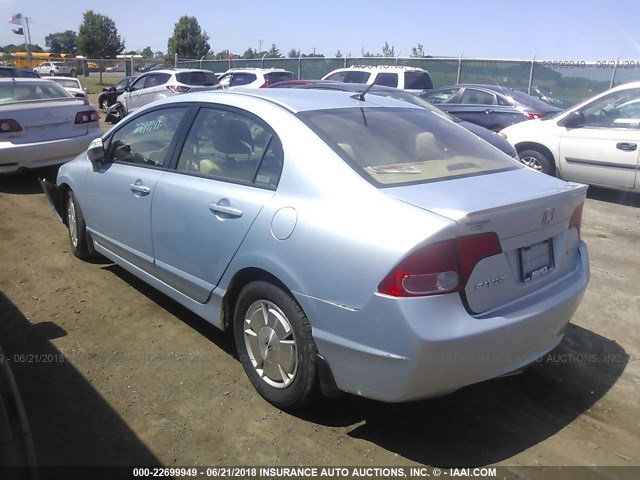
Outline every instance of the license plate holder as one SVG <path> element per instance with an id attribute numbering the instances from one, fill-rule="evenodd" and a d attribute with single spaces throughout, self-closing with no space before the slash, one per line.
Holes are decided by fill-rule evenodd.
<path id="1" fill-rule="evenodd" d="M 540 277 L 555 269 L 553 250 L 553 242 L 551 238 L 542 242 L 525 247 L 519 249 L 521 277 L 523 282 L 527 282 Z"/>

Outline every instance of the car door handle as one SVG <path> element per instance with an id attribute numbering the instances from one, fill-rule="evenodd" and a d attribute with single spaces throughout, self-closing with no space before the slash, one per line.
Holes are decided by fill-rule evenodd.
<path id="1" fill-rule="evenodd" d="M 232 206 L 228 204 L 228 200 L 224 199 L 219 202 L 210 204 L 209 207 L 210 210 L 215 213 L 221 213 L 227 215 L 231 217 L 238 218 L 243 215 L 243 211 L 240 209 Z"/>
<path id="2" fill-rule="evenodd" d="M 616 148 L 625 151 L 635 151 L 637 148 L 637 144 L 635 143 L 621 142 L 616 144 Z"/>
<path id="3" fill-rule="evenodd" d="M 151 190 L 148 186 L 143 185 L 141 180 L 137 180 L 134 184 L 130 184 L 130 188 L 133 193 L 135 194 L 139 194 L 140 196 L 144 196 L 148 195 L 151 191 Z"/>

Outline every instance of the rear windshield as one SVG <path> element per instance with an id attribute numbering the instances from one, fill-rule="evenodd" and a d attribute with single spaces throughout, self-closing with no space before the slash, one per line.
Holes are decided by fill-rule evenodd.
<path id="1" fill-rule="evenodd" d="M 292 80 L 294 76 L 293 72 L 272 72 L 264 74 L 267 83 L 271 84 L 276 83 L 281 81 Z"/>
<path id="2" fill-rule="evenodd" d="M 296 114 L 358 173 L 377 187 L 388 187 L 470 176 L 520 168 L 524 167 L 471 133 L 434 112 L 419 108 L 370 107 L 361 108 L 332 109 L 301 112 Z"/>
<path id="3" fill-rule="evenodd" d="M 178 82 L 188 85 L 201 86 L 211 86 L 216 85 L 219 83 L 216 75 L 212 72 L 205 72 L 197 71 L 195 72 L 181 72 L 176 74 L 176 78 Z"/>
<path id="4" fill-rule="evenodd" d="M 60 85 L 64 88 L 83 88 L 79 85 L 77 81 L 72 79 L 64 79 L 52 77 L 50 77 L 49 80 L 54 82 Z"/>
<path id="5" fill-rule="evenodd" d="M 408 71 L 404 73 L 405 77 L 405 89 L 422 89 L 424 90 L 433 88 L 433 84 L 430 76 L 427 72 L 413 71 Z"/>
<path id="6" fill-rule="evenodd" d="M 505 89 L 501 91 L 505 95 L 512 98 L 516 101 L 524 105 L 531 107 L 540 109 L 544 111 L 545 110 L 549 109 L 550 105 L 537 98 L 517 90 Z"/>
<path id="7" fill-rule="evenodd" d="M 68 98 L 73 96 L 57 84 L 52 82 L 44 82 L 37 83 L 25 82 L 0 82 L 0 104 L 26 101 L 41 100 L 57 98 Z"/>

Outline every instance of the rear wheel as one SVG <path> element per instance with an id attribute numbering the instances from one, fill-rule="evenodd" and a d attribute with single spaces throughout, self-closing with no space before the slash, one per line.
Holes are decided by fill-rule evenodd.
<path id="1" fill-rule="evenodd" d="M 536 150 L 527 150 L 519 153 L 520 162 L 536 170 L 555 177 L 555 166 L 552 160 L 545 154 Z"/>
<path id="2" fill-rule="evenodd" d="M 72 251 L 76 257 L 85 260 L 92 256 L 89 247 L 85 221 L 80 206 L 71 190 L 67 193 L 66 212 L 66 219 Z"/>
<path id="3" fill-rule="evenodd" d="M 106 113 L 109 107 L 109 103 L 107 99 L 105 98 L 100 101 L 100 103 L 101 109 Z"/>
<path id="4" fill-rule="evenodd" d="M 306 406 L 313 398 L 316 390 L 317 366 L 317 349 L 312 337 L 311 327 L 307 318 L 299 306 L 291 296 L 271 283 L 260 281 L 251 283 L 243 288 L 239 295 L 234 317 L 234 334 L 236 346 L 244 369 L 255 388 L 262 397 L 279 408 L 292 410 Z"/>
<path id="5" fill-rule="evenodd" d="M 53 71 L 50 71 L 50 76 L 54 76 L 56 75 L 55 71 L 51 70 Z"/>

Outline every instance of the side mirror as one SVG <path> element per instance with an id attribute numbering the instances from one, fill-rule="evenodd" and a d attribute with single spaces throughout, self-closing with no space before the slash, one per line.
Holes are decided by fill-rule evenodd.
<path id="1" fill-rule="evenodd" d="M 87 155 L 89 159 L 92 163 L 96 163 L 101 161 L 105 159 L 106 155 L 104 149 L 103 141 L 101 137 L 98 137 L 91 142 L 87 151 Z"/>
<path id="2" fill-rule="evenodd" d="M 585 122 L 584 117 L 582 113 L 576 111 L 569 114 L 561 123 L 564 127 L 569 128 L 578 128 L 583 126 Z"/>

